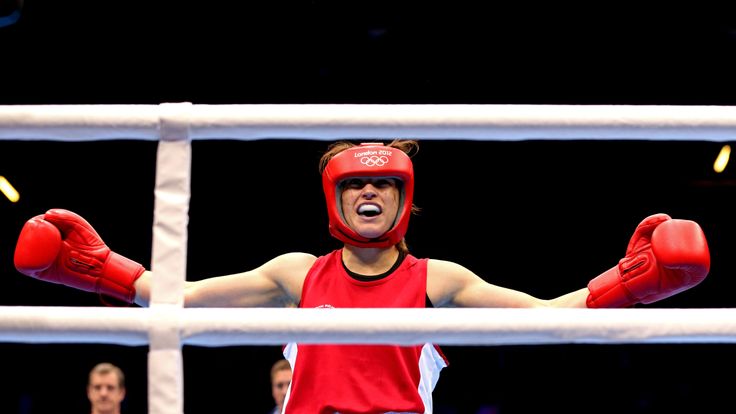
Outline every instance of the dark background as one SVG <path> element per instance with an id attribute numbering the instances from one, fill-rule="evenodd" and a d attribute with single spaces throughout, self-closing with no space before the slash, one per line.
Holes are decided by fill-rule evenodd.
<path id="1" fill-rule="evenodd" d="M 681 7 L 640 2 L 592 5 L 532 4 L 524 2 L 424 1 L 386 1 L 354 2 L 334 1 L 268 2 L 222 1 L 194 2 L 169 0 L 141 2 L 80 0 L 76 1 L 25 0 L 22 18 L 17 24 L 1 29 L 3 87 L 0 99 L 3 103 L 152 103 L 189 101 L 199 103 L 574 103 L 731 104 L 734 98 L 734 17 L 736 6 L 731 2 L 692 2 Z"/>
<path id="2" fill-rule="evenodd" d="M 0 104 L 152 104 L 187 101 L 197 104 L 246 103 L 306 103 L 734 105 L 736 34 L 733 8 L 700 6 L 651 8 L 622 4 L 584 7 L 416 2 L 308 2 L 247 5 L 243 2 L 125 2 L 26 0 L 18 23 L 0 29 Z M 723 143 L 704 141 L 519 141 L 424 140 L 414 160 L 417 178 L 415 202 L 424 210 L 412 219 L 407 239 L 414 255 L 457 261 L 493 283 L 549 298 L 577 289 L 618 262 L 638 221 L 655 211 L 698 221 L 708 237 L 712 255 L 711 275 L 699 286 L 649 307 L 733 308 L 733 196 L 736 178 L 732 165 L 717 175 L 711 165 Z M 579 345 L 443 347 L 450 361 L 434 393 L 437 414 L 569 412 L 711 412 L 734 403 L 728 374 L 736 368 L 730 344 L 675 345 Z M 189 280 L 246 270 L 287 251 L 323 254 L 339 245 L 329 237 L 317 163 L 328 142 L 273 139 L 252 142 L 194 141 L 188 254 Z M 0 170 L 22 193 L 16 205 L 0 199 L 0 306 L 101 306 L 95 295 L 23 277 L 11 266 L 15 240 L 25 220 L 52 207 L 70 208 L 89 220 L 112 249 L 149 266 L 150 260 L 156 142 L 119 140 L 102 142 L 0 141 Z M 147 347 L 76 344 L 33 345 L 0 343 L 0 363 L 7 384 L 0 393 L 1 413 L 73 413 L 88 410 L 84 389 L 88 370 L 102 359 L 119 364 L 129 376 L 125 414 L 147 412 Z M 281 349 L 257 346 L 206 348 L 184 347 L 185 412 L 189 414 L 222 412 L 265 413 L 272 405 L 267 371 Z"/>

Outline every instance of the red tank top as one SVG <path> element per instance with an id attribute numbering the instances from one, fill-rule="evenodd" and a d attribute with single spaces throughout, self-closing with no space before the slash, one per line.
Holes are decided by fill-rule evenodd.
<path id="1" fill-rule="evenodd" d="M 284 348 L 284 355 L 292 363 L 293 375 L 284 408 L 285 414 L 369 414 L 395 412 L 400 413 L 432 413 L 431 394 L 441 371 L 448 363 L 437 346 L 430 344 L 416 346 L 297 344 L 291 343 Z M 341 260 L 342 250 L 338 249 L 325 256 L 319 257 L 306 276 L 299 307 L 305 308 L 425 308 L 427 259 L 418 259 L 409 254 L 394 272 L 377 280 L 360 281 L 350 276 L 344 268 Z"/>

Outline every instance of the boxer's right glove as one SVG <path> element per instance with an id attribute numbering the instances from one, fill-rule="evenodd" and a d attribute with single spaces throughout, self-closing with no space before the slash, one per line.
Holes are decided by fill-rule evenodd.
<path id="1" fill-rule="evenodd" d="M 70 211 L 61 209 L 51 209 L 44 214 L 32 218 L 26 222 L 19 236 L 14 256 L 14 265 L 19 272 L 37 279 L 64 285 L 110 297 L 129 303 L 133 302 L 135 295 L 134 282 L 146 271 L 142 265 L 111 251 L 92 227 L 84 218 Z"/>
<path id="2" fill-rule="evenodd" d="M 703 231 L 696 222 L 688 220 L 672 219 L 667 214 L 655 214 L 644 219 L 637 227 L 629 243 L 625 256 L 618 264 L 589 282 L 587 304 L 588 308 L 617 307 L 628 307 L 638 303 L 648 304 L 666 298 L 696 285 L 705 279 L 709 271 L 710 263 L 709 249 Z"/>

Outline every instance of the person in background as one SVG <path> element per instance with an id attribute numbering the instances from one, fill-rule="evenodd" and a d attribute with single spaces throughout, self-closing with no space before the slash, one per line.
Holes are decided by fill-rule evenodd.
<path id="1" fill-rule="evenodd" d="M 121 406 L 126 394 L 125 381 L 125 377 L 123 371 L 118 367 L 110 363 L 104 362 L 98 364 L 90 371 L 87 388 L 87 395 L 91 408 L 91 414 L 121 414 Z"/>
<path id="2" fill-rule="evenodd" d="M 271 388 L 275 406 L 270 412 L 269 414 L 281 414 L 287 391 L 291 381 L 292 375 L 291 367 L 288 360 L 284 359 L 280 359 L 273 364 L 270 372 Z"/>

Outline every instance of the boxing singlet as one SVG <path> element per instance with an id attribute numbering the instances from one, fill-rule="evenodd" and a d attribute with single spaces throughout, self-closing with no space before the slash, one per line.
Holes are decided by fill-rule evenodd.
<path id="1" fill-rule="evenodd" d="M 438 346 L 431 344 L 413 346 L 302 344 L 290 343 L 284 347 L 284 355 L 291 363 L 293 375 L 284 405 L 284 414 L 329 414 L 432 413 L 432 393 L 442 369 L 447 366 L 447 361 Z M 342 263 L 342 248 L 327 255 L 319 257 L 306 276 L 299 307 L 306 308 L 341 308 L 424 308 L 426 295 L 427 259 L 418 259 L 409 255 L 389 274 L 365 282 L 348 274 Z"/>

